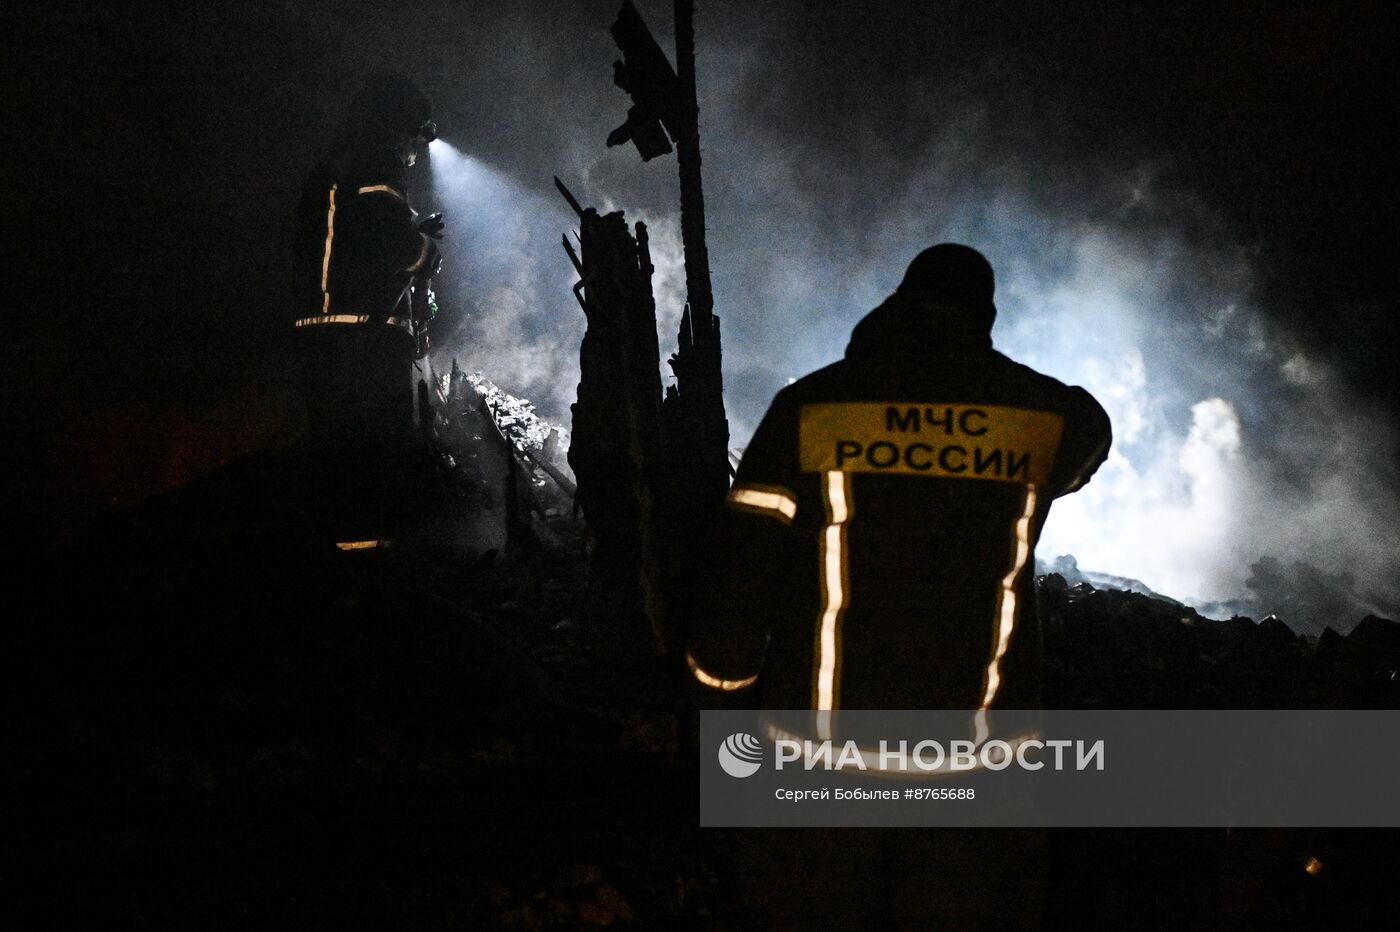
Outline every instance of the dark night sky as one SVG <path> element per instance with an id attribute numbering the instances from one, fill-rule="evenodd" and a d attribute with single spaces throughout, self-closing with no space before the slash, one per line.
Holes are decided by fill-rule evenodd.
<path id="1" fill-rule="evenodd" d="M 1181 597 L 1243 596 L 1250 565 L 1264 555 L 1305 564 L 1356 604 L 1395 610 L 1397 410 L 1391 389 L 1397 331 L 1396 4 L 1386 3 L 1039 4 L 1035 3 L 698 3 L 697 34 L 707 197 L 717 308 L 725 324 L 728 406 L 740 444 L 778 386 L 839 354 L 851 324 L 893 287 L 919 247 L 955 238 L 983 248 L 999 270 L 999 347 L 1101 396 L 1116 421 L 1121 457 L 1047 531 L 1047 545 Z M 40 455 L 23 465 L 38 515 L 61 524 L 291 437 L 298 417 L 285 332 L 291 212 L 303 175 L 324 146 L 360 76 L 373 69 L 402 69 L 430 92 L 445 139 L 465 154 L 420 171 L 417 202 L 449 211 L 449 265 L 440 289 L 455 327 L 443 347 L 556 417 L 567 417 L 581 324 L 558 239 L 571 218 L 549 184 L 557 173 L 588 203 L 625 209 L 653 226 L 664 353 L 680 303 L 674 159 L 647 162 L 601 143 L 627 105 L 611 81 L 613 0 L 576 3 L 272 3 L 143 5 L 138 12 L 82 7 L 6 12 L 8 147 L 25 181 L 6 193 L 18 223 L 8 249 L 27 271 L 11 358 L 10 420 Z M 638 6 L 669 52 L 670 4 L 644 0 Z"/>

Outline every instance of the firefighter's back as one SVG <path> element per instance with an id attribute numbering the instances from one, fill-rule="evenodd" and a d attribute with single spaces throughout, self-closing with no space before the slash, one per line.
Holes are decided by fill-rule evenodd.
<path id="1" fill-rule="evenodd" d="M 794 667 L 786 676 L 775 670 L 764 702 L 771 707 L 806 707 L 809 697 L 781 685 L 802 681 L 797 668 L 810 664 L 816 692 L 823 663 L 833 668 L 832 695 L 809 698 L 848 708 L 977 708 L 984 698 L 986 667 L 995 652 L 1003 614 L 1013 611 L 1018 630 L 1006 642 L 998 697 L 1004 705 L 1035 705 L 1039 694 L 1039 640 L 1028 598 L 1030 539 L 1049 500 L 1051 472 L 1066 412 L 1068 389 L 989 349 L 951 345 L 939 353 L 887 351 L 853 355 L 790 386 L 783 404 L 797 427 L 799 512 L 795 537 L 808 545 L 791 569 L 804 609 L 784 613 L 785 630 L 775 630 L 770 662 Z M 840 616 L 829 620 L 825 659 L 818 619 L 831 609 L 840 584 Z"/>

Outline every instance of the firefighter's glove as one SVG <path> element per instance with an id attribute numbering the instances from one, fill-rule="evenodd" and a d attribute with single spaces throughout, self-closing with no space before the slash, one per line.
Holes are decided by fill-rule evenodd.
<path id="1" fill-rule="evenodd" d="M 436 212 L 419 222 L 418 227 L 418 231 L 423 234 L 434 239 L 441 239 L 445 224 L 442 212 Z"/>

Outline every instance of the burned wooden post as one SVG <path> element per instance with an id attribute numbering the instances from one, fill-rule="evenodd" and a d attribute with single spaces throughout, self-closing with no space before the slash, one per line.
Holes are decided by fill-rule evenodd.
<path id="1" fill-rule="evenodd" d="M 705 229 L 706 225 L 702 184 L 692 0 L 676 0 L 674 5 L 678 78 L 675 101 L 676 118 L 671 125 L 678 158 L 682 233 L 688 302 L 682 317 L 677 350 L 670 361 L 677 382 L 665 401 L 666 441 L 671 482 L 667 497 L 675 530 L 678 558 L 670 567 L 668 589 L 680 605 L 693 605 L 699 580 L 701 551 L 729 486 L 728 426 L 723 399 L 720 321 L 713 311 L 713 296 Z"/>
<path id="2" fill-rule="evenodd" d="M 631 1 L 625 0 L 611 31 L 624 59 L 615 64 L 614 82 L 634 100 L 625 122 L 608 136 L 609 147 L 632 141 L 644 161 L 670 152 L 675 143 L 679 170 L 682 233 L 688 300 L 679 330 L 677 351 L 669 360 L 677 381 L 667 392 L 661 414 L 661 449 L 664 466 L 653 489 L 658 496 L 665 526 L 665 565 L 660 568 L 668 603 L 672 606 L 667 648 L 679 649 L 684 639 L 683 606 L 689 605 L 698 580 L 700 551 L 729 485 L 728 426 L 723 403 L 722 362 L 719 320 L 714 311 L 705 226 L 697 100 L 692 0 L 675 0 L 677 69 L 673 69 Z"/>
<path id="3" fill-rule="evenodd" d="M 674 7 L 678 71 L 677 106 L 680 112 L 673 129 L 677 150 L 680 180 L 681 222 L 688 303 L 682 322 L 678 351 L 672 362 L 677 378 L 677 396 L 686 400 L 686 409 L 677 413 L 695 438 L 692 458 L 687 458 L 695 467 L 694 486 L 706 504 L 716 507 L 727 491 L 729 478 L 728 449 L 728 426 L 723 404 L 722 365 L 719 320 L 713 313 L 713 295 L 705 233 L 705 213 L 702 182 L 695 66 L 692 0 L 676 0 Z"/>
<path id="4" fill-rule="evenodd" d="M 653 272 L 645 224 L 635 224 L 635 240 L 621 211 L 600 216 L 594 208 L 584 209 L 558 178 L 555 183 L 580 219 L 580 256 L 565 237 L 564 245 L 581 279 L 575 290 L 589 323 L 581 347 L 580 377 L 568 459 L 577 480 L 576 502 L 584 514 L 592 540 L 590 562 L 594 580 L 615 611 L 645 614 L 660 650 L 666 646 L 670 626 L 661 586 L 662 570 L 667 561 L 662 549 L 658 508 L 661 386 L 655 311 L 651 281 Z"/>

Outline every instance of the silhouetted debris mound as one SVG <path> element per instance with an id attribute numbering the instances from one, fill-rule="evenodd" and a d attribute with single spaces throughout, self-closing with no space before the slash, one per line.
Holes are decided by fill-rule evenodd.
<path id="1" fill-rule="evenodd" d="M 1054 708 L 1392 708 L 1400 697 L 1395 675 L 1400 624 L 1369 615 L 1345 639 L 1329 628 L 1316 640 L 1296 634 L 1274 615 L 1258 623 L 1242 615 L 1214 621 L 1175 601 L 1139 593 L 1095 588 L 1087 580 L 1070 587 L 1062 575 L 1053 572 L 1037 580 L 1047 661 L 1046 706 Z"/>
<path id="2" fill-rule="evenodd" d="M 1309 660 L 1307 671 L 1295 705 L 1306 708 L 1395 708 L 1400 689 L 1400 624 L 1368 615 L 1345 638 L 1329 627 L 1323 631 Z"/>
<path id="3" fill-rule="evenodd" d="M 1368 614 L 1347 636 L 1347 640 L 1360 648 L 1373 654 L 1384 662 L 1393 666 L 1400 661 L 1400 623 Z"/>
<path id="4" fill-rule="evenodd" d="M 1060 555 L 1049 561 L 1036 559 L 1036 571 L 1039 576 L 1055 575 L 1060 577 L 1071 587 L 1084 584 L 1091 588 L 1112 589 L 1138 593 L 1175 604 L 1175 600 L 1156 592 L 1137 579 L 1081 569 L 1074 555 Z"/>

